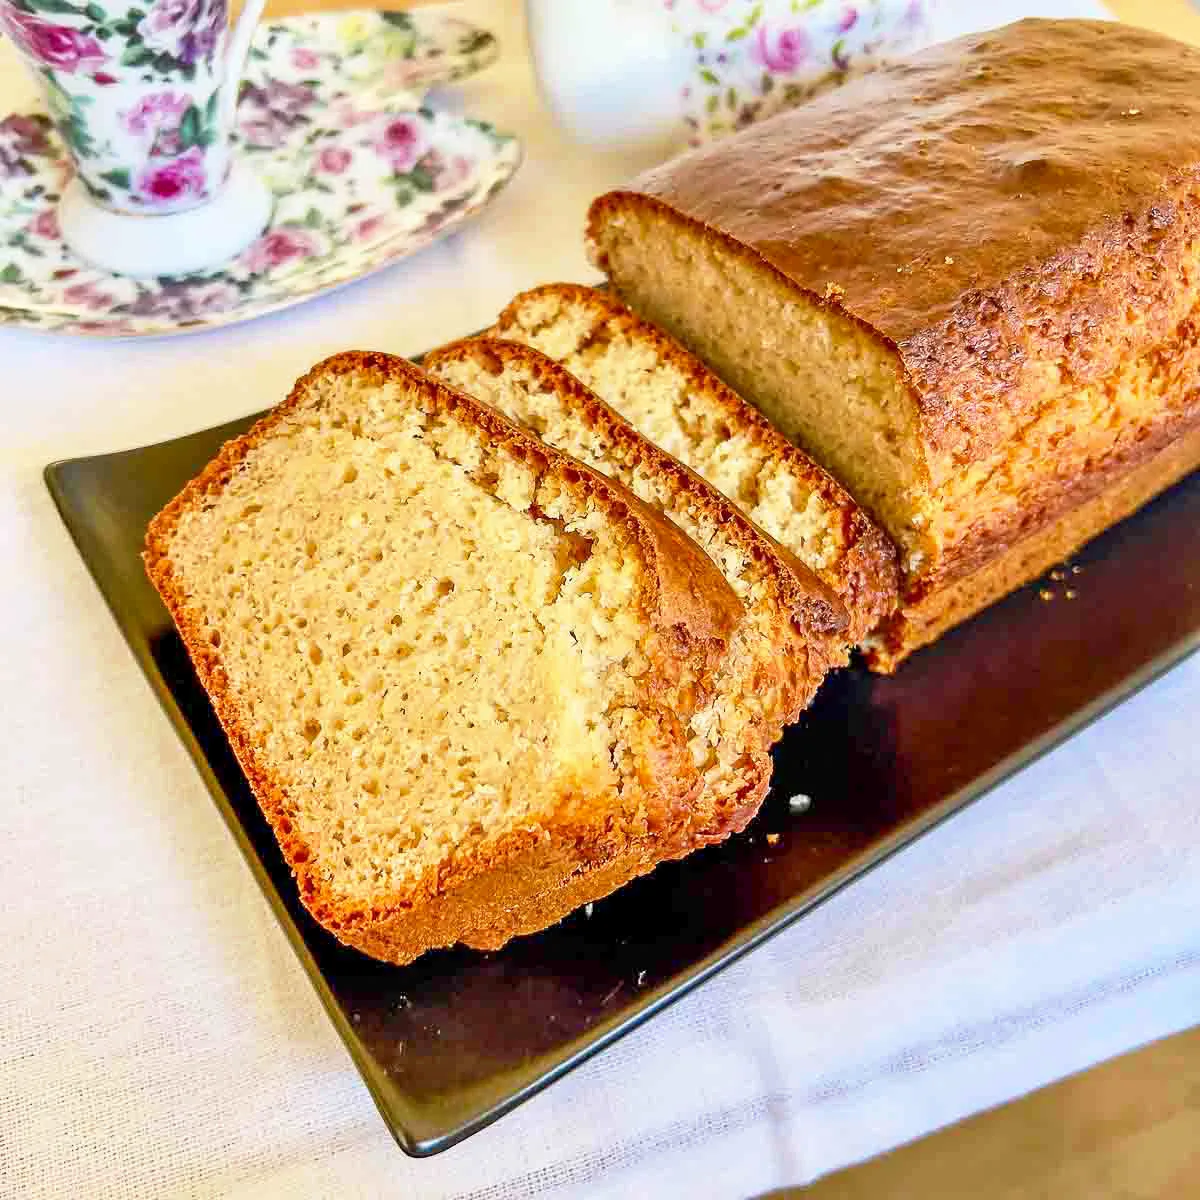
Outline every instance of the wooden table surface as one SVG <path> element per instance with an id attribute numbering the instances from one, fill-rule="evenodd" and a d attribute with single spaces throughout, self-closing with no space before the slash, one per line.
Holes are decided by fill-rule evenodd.
<path id="1" fill-rule="evenodd" d="M 809 1187 L 778 1192 L 760 1200 L 956 1200 L 970 1195 L 971 1200 L 1187 1200 L 1200 1197 L 1200 1031 L 1200 1027 L 1118 1058 L 994 1110 L 979 1115 L 865 1163 L 824 1178 Z"/>

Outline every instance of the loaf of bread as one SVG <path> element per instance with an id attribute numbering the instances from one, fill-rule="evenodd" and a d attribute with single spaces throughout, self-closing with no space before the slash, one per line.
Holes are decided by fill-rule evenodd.
<path id="1" fill-rule="evenodd" d="M 846 490 L 688 351 L 656 327 L 637 317 L 611 295 L 578 284 L 548 284 L 519 295 L 500 314 L 495 335 L 528 343 L 558 361 L 642 433 L 709 482 L 837 593 L 849 613 L 848 645 L 857 645 L 897 604 L 898 573 L 895 548 Z"/>
<path id="2" fill-rule="evenodd" d="M 714 678 L 712 699 L 692 716 L 692 728 L 697 731 L 696 761 L 701 765 L 706 789 L 697 802 L 696 833 L 712 829 L 718 837 L 745 825 L 757 811 L 769 786 L 772 764 L 768 753 L 787 725 L 808 705 L 829 667 L 845 663 L 845 611 L 828 589 L 752 524 L 717 491 L 648 440 L 565 369 L 531 347 L 515 342 L 480 338 L 457 342 L 424 356 L 423 366 L 431 375 L 491 405 L 547 442 L 622 484 L 702 547 L 743 605 L 743 614 L 732 634 L 724 662 Z"/>
<path id="3" fill-rule="evenodd" d="M 900 610 L 876 631 L 874 660 L 882 669 L 1048 567 L 1200 462 L 1198 303 L 1200 295 L 1200 52 L 1143 30 L 1108 22 L 1032 20 L 944 44 L 851 81 L 804 106 L 672 161 L 593 204 L 589 220 L 590 251 L 629 305 L 679 338 L 846 485 L 898 543 L 904 577 Z"/>
<path id="4" fill-rule="evenodd" d="M 706 555 L 672 525 L 615 483 L 553 449 L 487 407 L 428 378 L 411 363 L 384 355 L 347 352 L 315 366 L 280 407 L 234 441 L 154 519 L 144 558 L 314 917 L 341 940 L 377 958 L 403 964 L 428 949 L 458 942 L 492 949 L 741 824 L 744 813 L 707 811 L 697 804 L 710 758 L 735 763 L 743 756 L 723 744 L 721 722 L 693 720 L 713 704 L 744 606 Z M 754 706 L 757 696 L 726 696 L 724 704 Z"/>

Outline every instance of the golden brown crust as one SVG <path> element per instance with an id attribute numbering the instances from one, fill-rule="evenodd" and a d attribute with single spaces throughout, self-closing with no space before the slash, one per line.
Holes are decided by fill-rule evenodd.
<path id="1" fill-rule="evenodd" d="M 690 388 L 705 397 L 722 412 L 729 424 L 761 447 L 772 460 L 784 465 L 806 490 L 817 495 L 828 512 L 836 513 L 841 551 L 834 562 L 816 573 L 843 601 L 850 617 L 846 636 L 855 645 L 896 607 L 900 574 L 894 545 L 837 480 L 779 432 L 761 413 L 727 385 L 698 358 L 654 324 L 641 319 L 612 296 L 580 284 L 552 282 L 517 295 L 498 317 L 496 332 L 499 337 L 519 325 L 523 308 L 549 297 L 587 309 L 595 321 L 651 348 L 659 359 L 672 365 L 687 381 Z"/>
<path id="2" fill-rule="evenodd" d="M 1168 337 L 1184 314 L 1179 269 L 1198 233 L 1200 166 L 1200 51 L 1118 22 L 1029 20 L 934 47 L 872 72 L 728 139 L 681 156 L 641 177 L 632 191 L 599 198 L 591 219 L 622 198 L 655 201 L 747 251 L 817 303 L 840 309 L 899 355 L 919 414 L 932 484 L 994 450 L 1025 419 L 1039 392 L 1027 385 L 1031 364 L 1051 359 L 1078 385 L 1105 377 L 1123 360 Z"/>
<path id="3" fill-rule="evenodd" d="M 668 480 L 673 493 L 684 493 L 708 519 L 725 528 L 760 568 L 771 575 L 779 599 L 807 638 L 819 643 L 839 642 L 849 620 L 845 608 L 832 589 L 751 521 L 710 484 L 641 434 L 621 415 L 560 364 L 527 344 L 486 336 L 455 341 L 428 353 L 423 360 L 431 371 L 447 360 L 473 358 L 485 363 L 490 355 L 504 363 L 520 363 L 546 388 L 563 398 L 579 421 L 603 437 L 607 448 L 630 472 L 643 468 Z"/>
<path id="4" fill-rule="evenodd" d="M 518 902 L 508 907 L 488 902 L 491 892 L 477 910 L 481 920 L 460 938 L 464 944 L 480 950 L 498 950 L 513 937 L 537 932 L 558 921 L 585 904 L 603 898 L 627 882 L 653 869 L 660 862 L 683 857 L 697 848 L 693 841 L 672 843 L 637 840 L 609 859 L 588 861 L 559 854 L 557 862 L 540 863 L 532 856 L 510 868 L 517 882 Z M 769 790 L 772 767 L 768 754 L 756 754 L 752 765 L 744 771 L 745 782 L 737 802 L 729 807 L 727 834 L 741 831 L 757 813 Z M 527 871 L 540 869 L 546 877 L 562 878 L 555 886 L 533 895 L 519 886 Z M 404 920 L 394 921 L 395 932 L 400 938 L 410 937 Z M 380 931 L 387 937 L 393 930 Z M 384 942 L 380 949 L 391 949 Z M 390 958 L 390 953 L 375 956 Z"/>
<path id="5" fill-rule="evenodd" d="M 1037 535 L 1043 529 L 1055 527 L 1060 520 L 1071 523 L 1072 515 L 1098 495 L 1122 486 L 1123 479 L 1153 461 L 1180 440 L 1186 440 L 1200 422 L 1200 405 L 1195 391 L 1190 390 L 1163 407 L 1155 424 L 1129 428 L 1106 456 L 1096 461 L 1064 456 L 1061 461 L 1047 463 L 1045 474 L 1021 492 L 1021 505 L 1008 517 L 986 512 L 978 519 L 978 530 L 960 544 L 960 551 L 933 570 L 916 575 L 904 584 L 899 612 L 912 609 L 932 596 L 952 591 L 967 580 L 974 579 L 1010 548 Z"/>
<path id="6" fill-rule="evenodd" d="M 1133 467 L 1108 486 L 1062 516 L 1006 548 L 971 575 L 938 590 L 905 607 L 882 625 L 867 656 L 871 669 L 889 674 L 909 655 L 990 604 L 1039 576 L 1089 541 L 1200 466 L 1200 428 L 1194 428 Z"/>
<path id="7" fill-rule="evenodd" d="M 303 901 L 316 918 L 344 942 L 394 962 L 408 961 L 426 950 L 467 937 L 471 930 L 586 868 L 591 869 L 643 847 L 642 870 L 662 858 L 679 856 L 696 844 L 689 826 L 690 808 L 701 786 L 698 775 L 682 776 L 677 770 L 687 753 L 662 756 L 675 773 L 665 777 L 650 764 L 644 794 L 620 797 L 563 796 L 552 829 L 525 830 L 460 851 L 453 860 L 422 876 L 408 891 L 365 903 L 332 893 L 310 848 L 293 823 L 287 790 L 261 752 L 222 665 L 220 651 L 204 636 L 203 617 L 189 602 L 185 581 L 175 576 L 170 546 L 181 516 L 221 490 L 247 456 L 308 400 L 309 388 L 329 375 L 360 374 L 403 384 L 408 402 L 486 433 L 491 441 L 599 505 L 628 532 L 646 561 L 658 618 L 657 644 L 649 648 L 661 694 L 645 698 L 643 726 L 659 726 L 669 741 L 703 697 L 743 609 L 704 554 L 671 525 L 612 482 L 545 445 L 486 406 L 431 380 L 409 362 L 382 354 L 349 351 L 320 363 L 296 384 L 287 400 L 223 450 L 148 526 L 144 556 L 147 571 L 176 624 L 233 749 L 295 875 Z"/>
<path id="8" fill-rule="evenodd" d="M 1200 294 L 1196 274 L 1200 227 L 1200 52 L 1142 30 L 1107 22 L 1027 21 L 929 49 L 728 139 L 656 168 L 628 190 L 601 197 L 592 205 L 588 233 L 603 268 L 603 230 L 631 211 L 650 213 L 711 254 L 751 265 L 807 304 L 866 333 L 894 367 L 916 436 L 903 450 L 917 482 L 922 531 L 892 528 L 911 554 L 898 613 L 884 624 L 874 663 L 894 662 L 1021 583 L 1100 529 L 1087 514 L 1117 511 L 1102 498 L 1137 494 L 1138 482 L 1200 420 L 1200 393 L 1193 387 L 1200 356 Z"/>

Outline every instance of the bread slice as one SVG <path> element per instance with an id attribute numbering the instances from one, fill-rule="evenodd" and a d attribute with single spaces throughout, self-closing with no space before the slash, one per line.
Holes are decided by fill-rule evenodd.
<path id="1" fill-rule="evenodd" d="M 692 717 L 692 753 L 704 776 L 705 789 L 697 803 L 697 825 L 719 836 L 750 821 L 766 793 L 771 773 L 769 750 L 811 699 L 831 665 L 845 661 L 843 608 L 829 589 L 751 523 L 717 491 L 648 440 L 565 369 L 535 349 L 519 343 L 483 338 L 457 342 L 426 355 L 422 364 L 430 374 L 490 404 L 549 443 L 621 483 L 702 546 L 745 607 L 731 638 L 729 652 L 715 675 L 712 696 Z"/>
<path id="2" fill-rule="evenodd" d="M 643 433 L 712 484 L 812 570 L 839 596 L 849 613 L 848 640 L 856 645 L 896 606 L 899 574 L 895 547 L 841 485 L 688 351 L 657 327 L 639 318 L 610 295 L 582 285 L 559 283 L 542 286 L 518 295 L 500 315 L 494 334 L 530 344 L 563 364 Z"/>
<path id="3" fill-rule="evenodd" d="M 623 488 L 544 444 L 488 407 L 433 381 L 404 359 L 349 352 L 326 360 L 298 382 L 287 401 L 221 452 L 149 525 L 144 558 L 314 917 L 345 943 L 397 964 L 456 941 L 490 949 L 721 833 L 710 826 L 698 832 L 692 810 L 703 787 L 692 718 L 709 706 L 743 607 L 709 559 L 682 534 Z M 703 733 L 706 753 L 728 757 L 714 722 Z"/>

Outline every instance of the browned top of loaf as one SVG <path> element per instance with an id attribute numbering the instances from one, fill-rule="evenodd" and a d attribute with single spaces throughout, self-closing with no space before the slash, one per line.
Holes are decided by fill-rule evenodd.
<path id="1" fill-rule="evenodd" d="M 690 387 L 707 396 L 737 429 L 747 434 L 775 459 L 783 463 L 810 492 L 818 496 L 831 521 L 836 521 L 843 552 L 836 564 L 818 575 L 845 603 L 849 615 L 846 636 L 856 644 L 895 607 L 899 574 L 895 548 L 880 528 L 870 519 L 840 482 L 784 436 L 759 411 L 725 383 L 698 358 L 655 325 L 639 317 L 610 294 L 576 283 L 551 283 L 518 294 L 500 314 L 496 329 L 501 338 L 512 324 L 518 324 L 521 305 L 552 294 L 590 309 L 610 330 L 619 331 L 650 346 L 685 377 Z"/>
<path id="2" fill-rule="evenodd" d="M 785 276 L 827 304 L 838 305 L 898 349 L 920 397 L 924 436 L 933 451 L 968 459 L 987 452 L 993 413 L 1020 400 L 1010 394 L 1027 359 L 1049 356 L 1081 382 L 1101 377 L 1136 348 L 1162 340 L 1180 316 L 1161 300 L 1179 290 L 1179 265 L 1195 227 L 1193 195 L 1200 172 L 1200 50 L 1114 21 L 1028 20 L 943 44 L 847 83 L 793 110 L 654 169 L 635 183 L 635 194 L 659 198 L 676 211 L 750 247 Z M 1114 327 L 1104 338 L 1086 336 L 1108 322 Z"/>

